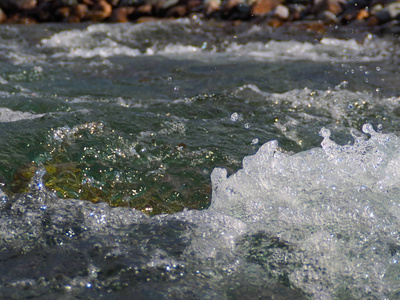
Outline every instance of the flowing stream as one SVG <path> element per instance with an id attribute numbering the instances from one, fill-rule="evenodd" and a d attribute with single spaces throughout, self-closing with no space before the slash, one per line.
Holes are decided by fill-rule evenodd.
<path id="1" fill-rule="evenodd" d="M 3 25 L 0 29 L 0 296 L 6 299 L 246 299 L 399 299 L 400 291 L 400 45 L 396 37 L 382 37 L 345 28 L 328 28 L 327 34 L 287 27 L 276 29 L 251 24 L 233 25 L 200 21 L 194 17 L 177 21 L 136 24 L 53 24 L 29 26 Z"/>

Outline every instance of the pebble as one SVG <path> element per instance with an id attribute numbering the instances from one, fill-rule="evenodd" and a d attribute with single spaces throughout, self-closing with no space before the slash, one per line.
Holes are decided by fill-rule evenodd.
<path id="1" fill-rule="evenodd" d="M 332 23 L 351 24 L 364 24 L 370 26 L 378 26 L 380 31 L 397 32 L 399 27 L 400 13 L 400 1 L 386 0 L 0 0 L 0 23 L 15 23 L 60 22 L 144 22 L 161 18 L 176 18 L 187 17 L 194 14 L 200 18 L 204 17 L 225 20 L 236 20 L 231 24 L 240 24 L 241 20 L 245 21 L 255 19 L 276 27 L 288 22 L 304 21 L 309 22 L 317 21 L 322 22 L 319 26 Z"/>
<path id="2" fill-rule="evenodd" d="M 274 9 L 279 5 L 283 3 L 283 0 L 257 0 L 253 6 L 252 5 L 251 14 L 254 16 L 263 16 L 270 12 Z"/>
<path id="3" fill-rule="evenodd" d="M 381 9 L 376 11 L 375 13 L 375 17 L 379 20 L 380 23 L 385 23 L 390 21 L 396 19 L 400 18 L 400 2 L 394 2 L 389 4 Z"/>
<path id="4" fill-rule="evenodd" d="M 130 17 L 135 11 L 135 7 L 131 6 L 127 6 L 129 7 L 117 7 L 117 8 L 113 10 L 110 21 L 113 22 L 117 23 L 121 23 L 128 22 Z"/>
<path id="5" fill-rule="evenodd" d="M 275 16 L 282 20 L 286 20 L 288 19 L 290 15 L 289 8 L 281 4 L 277 6 L 274 11 L 274 16 Z"/>

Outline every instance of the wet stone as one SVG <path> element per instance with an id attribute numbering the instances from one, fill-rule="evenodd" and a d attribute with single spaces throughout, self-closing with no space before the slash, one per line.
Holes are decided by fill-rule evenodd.
<path id="1" fill-rule="evenodd" d="M 279 5 L 275 8 L 274 12 L 274 16 L 275 16 L 283 20 L 287 20 L 288 19 L 290 15 L 289 8 L 283 5 Z"/>
<path id="2" fill-rule="evenodd" d="M 135 12 L 135 8 L 133 7 L 119 7 L 115 9 L 114 9 L 112 14 L 111 17 L 111 22 L 120 22 L 118 23 L 128 22 L 129 20 L 129 16 L 133 14 Z"/>
<path id="3" fill-rule="evenodd" d="M 78 0 L 58 0 L 57 3 L 58 5 L 63 6 L 74 6 L 78 5 Z"/>
<path id="4" fill-rule="evenodd" d="M 283 1 L 281 0 L 259 0 L 252 6 L 251 13 L 254 16 L 262 16 L 268 13 L 274 9 L 274 8 L 283 3 Z"/>
<path id="5" fill-rule="evenodd" d="M 0 23 L 2 23 L 6 21 L 7 17 L 3 10 L 0 8 Z"/>
<path id="6" fill-rule="evenodd" d="M 35 8 L 37 5 L 37 0 L 0 0 L 0 6 L 6 9 L 12 9 L 27 10 Z"/>
<path id="7" fill-rule="evenodd" d="M 394 19 L 400 19 L 400 2 L 394 2 L 390 4 L 389 4 L 385 7 L 375 13 L 375 17 L 379 20 L 380 23 L 385 23 L 390 21 Z"/>

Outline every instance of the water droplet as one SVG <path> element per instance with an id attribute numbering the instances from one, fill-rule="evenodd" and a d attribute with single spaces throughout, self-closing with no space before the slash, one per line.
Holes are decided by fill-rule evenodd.
<path id="1" fill-rule="evenodd" d="M 259 143 L 259 139 L 258 138 L 254 138 L 253 140 L 252 138 L 251 144 L 254 145 L 258 144 Z"/>
<path id="2" fill-rule="evenodd" d="M 239 118 L 239 114 L 237 112 L 233 112 L 235 113 L 232 113 L 230 117 L 231 121 L 236 122 Z"/>
<path id="3" fill-rule="evenodd" d="M 323 128 L 322 128 L 319 133 L 320 136 L 324 138 L 329 138 L 331 135 L 331 133 L 329 129 Z"/>
<path id="4" fill-rule="evenodd" d="M 375 133 L 375 130 L 374 130 L 372 125 L 368 123 L 366 124 L 364 124 L 362 128 L 362 130 L 364 133 L 371 134 Z"/>

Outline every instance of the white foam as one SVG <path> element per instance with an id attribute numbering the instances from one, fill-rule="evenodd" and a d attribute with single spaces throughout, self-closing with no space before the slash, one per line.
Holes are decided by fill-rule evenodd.
<path id="1" fill-rule="evenodd" d="M 253 58 L 259 60 L 300 60 L 323 61 L 341 62 L 352 61 L 378 61 L 391 56 L 393 51 L 393 46 L 387 41 L 379 39 L 374 39 L 371 36 L 361 43 L 353 39 L 346 40 L 331 38 L 324 38 L 316 43 L 293 41 L 278 41 L 272 40 L 266 43 L 258 42 L 251 42 L 244 44 L 232 43 L 227 47 L 226 52 L 245 58 Z"/>
<path id="2" fill-rule="evenodd" d="M 0 123 L 14 122 L 18 121 L 23 120 L 33 119 L 42 117 L 45 114 L 35 114 L 27 112 L 15 111 L 12 110 L 8 108 L 0 107 Z"/>
<path id="3" fill-rule="evenodd" d="M 133 57 L 143 55 L 163 55 L 176 57 L 189 55 L 193 59 L 216 59 L 208 54 L 212 53 L 220 59 L 245 59 L 274 61 L 279 60 L 302 60 L 339 62 L 370 61 L 382 60 L 393 55 L 396 47 L 390 41 L 374 37 L 369 35 L 361 42 L 351 39 L 347 40 L 331 38 L 323 38 L 319 41 L 314 42 L 284 41 L 272 40 L 266 43 L 254 41 L 241 43 L 226 41 L 221 44 L 214 44 L 209 41 L 205 40 L 202 45 L 197 45 L 198 41 L 194 42 L 189 39 L 180 41 L 175 39 L 170 42 L 155 38 L 159 33 L 163 35 L 179 32 L 189 32 L 193 31 L 188 20 L 172 22 L 167 26 L 161 23 L 129 24 L 99 24 L 91 25 L 84 29 L 65 30 L 54 34 L 48 38 L 42 39 L 39 48 L 52 49 L 53 57 L 67 57 L 71 58 L 78 57 L 87 58 L 98 57 L 105 58 L 122 55 Z M 144 34 L 150 37 L 147 39 L 143 39 Z"/>

